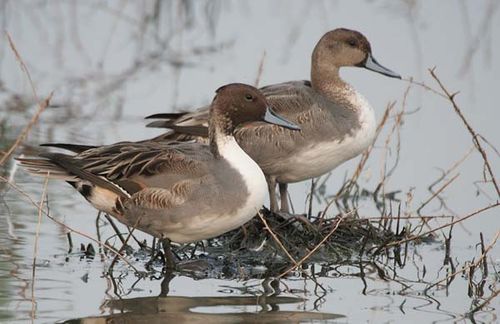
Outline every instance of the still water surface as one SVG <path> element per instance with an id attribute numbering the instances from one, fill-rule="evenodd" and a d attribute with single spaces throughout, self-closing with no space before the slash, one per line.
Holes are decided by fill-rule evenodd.
<path id="1" fill-rule="evenodd" d="M 311 50 L 324 32 L 340 26 L 359 30 L 370 39 L 375 58 L 392 70 L 438 89 L 426 69 L 436 67 L 436 73 L 451 91 L 461 91 L 456 99 L 472 126 L 494 146 L 500 146 L 498 127 L 500 116 L 496 96 L 499 89 L 500 21 L 498 1 L 280 1 L 195 1 L 141 2 L 125 1 L 107 4 L 100 1 L 72 2 L 5 1 L 0 4 L 0 23 L 10 35 L 29 69 L 38 94 L 42 99 L 54 90 L 53 107 L 44 112 L 27 141 L 24 151 L 35 152 L 39 143 L 56 141 L 95 144 L 144 139 L 159 134 L 158 130 L 144 128 L 143 116 L 205 105 L 220 85 L 233 82 L 269 84 L 289 80 L 308 79 Z M 317 278 L 317 283 L 295 276 L 278 283 L 281 293 L 269 292 L 267 280 L 252 278 L 234 280 L 215 275 L 205 280 L 176 275 L 170 283 L 168 298 L 155 298 L 161 293 L 161 279 L 139 279 L 121 262 L 115 268 L 115 282 L 104 274 L 111 261 L 98 253 L 91 260 L 76 252 L 68 254 L 67 229 L 42 216 L 39 234 L 35 283 L 31 281 L 37 221 L 37 209 L 20 193 L 2 182 L 0 208 L 0 322 L 50 322 L 89 317 L 82 322 L 100 322 L 96 317 L 115 316 L 115 320 L 233 322 L 249 321 L 294 322 L 321 320 L 335 322 L 454 322 L 483 300 L 468 296 L 467 278 L 459 275 L 447 289 L 434 289 L 424 294 L 426 286 L 445 277 L 450 268 L 443 265 L 444 249 L 441 233 L 437 242 L 420 245 L 411 250 L 411 262 L 395 273 L 386 268 L 394 280 L 381 279 L 377 269 L 369 266 L 362 281 L 359 267 L 341 265 Z M 382 133 L 359 183 L 372 192 L 380 181 L 386 161 L 388 169 L 398 161 L 397 168 L 386 182 L 385 192 L 397 191 L 406 215 L 415 215 L 417 207 L 432 195 L 427 188 L 472 148 L 471 139 L 447 100 L 416 85 L 405 95 L 409 84 L 360 69 L 344 69 L 341 75 L 368 98 L 380 118 L 388 103 L 396 101 L 395 110 L 407 109 L 400 133 L 400 155 L 394 137 L 388 152 L 383 146 L 394 122 L 393 117 Z M 30 87 L 5 38 L 0 40 L 0 139 L 2 147 L 9 147 L 35 110 Z M 483 182 L 482 158 L 475 152 L 444 178 L 440 185 L 458 175 L 442 194 L 444 205 L 435 200 L 422 211 L 426 215 L 464 215 L 498 200 L 490 184 Z M 47 188 L 51 216 L 79 231 L 96 238 L 96 212 L 67 185 L 51 181 Z M 458 268 L 479 256 L 479 232 L 488 245 L 500 229 L 498 209 L 492 209 L 454 227 L 451 255 Z M 42 195 L 43 179 L 31 179 L 10 160 L 0 171 L 37 202 Z M 498 290 L 500 249 L 493 247 L 489 254 L 489 272 L 483 298 Z M 334 194 L 358 162 L 352 161 L 336 169 L 326 182 L 326 196 Z M 304 212 L 310 183 L 291 184 L 291 194 L 296 212 Z M 474 319 L 489 323 L 496 322 L 500 304 L 497 297 Z M 379 216 L 371 201 L 360 204 L 360 215 Z M 489 147 L 487 151 L 494 171 L 500 171 L 500 157 Z M 74 251 L 92 241 L 73 233 Z M 100 235 L 104 238 L 112 237 L 112 230 L 103 222 Z M 313 210 L 321 211 L 327 202 L 314 200 Z M 433 220 L 432 227 L 446 223 L 448 218 Z M 137 268 L 143 267 L 143 260 L 130 259 Z M 257 72 L 262 61 L 262 75 Z"/>

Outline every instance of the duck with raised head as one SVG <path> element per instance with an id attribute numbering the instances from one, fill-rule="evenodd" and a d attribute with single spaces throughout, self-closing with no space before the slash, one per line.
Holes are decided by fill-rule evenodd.
<path id="1" fill-rule="evenodd" d="M 341 28 L 327 32 L 316 45 L 312 54 L 311 81 L 294 81 L 266 86 L 260 89 L 274 110 L 288 120 L 300 126 L 300 132 L 258 122 L 248 123 L 236 130 L 235 137 L 240 145 L 262 169 L 268 181 L 271 210 L 278 211 L 278 206 L 275 192 L 277 183 L 279 184 L 281 200 L 281 211 L 289 212 L 287 193 L 287 184 L 317 177 L 332 170 L 342 163 L 357 156 L 368 148 L 374 141 L 376 125 L 374 110 L 363 96 L 353 87 L 342 79 L 339 74 L 339 69 L 343 67 L 361 67 L 394 78 L 401 78 L 398 74 L 384 67 L 376 61 L 372 54 L 371 46 L 366 37 L 357 31 Z M 204 107 L 194 112 L 188 113 L 158 114 L 147 117 L 160 119 L 149 124 L 149 126 L 170 128 L 170 131 L 154 140 L 178 140 L 195 139 L 205 142 L 208 135 L 208 109 Z"/>
<path id="2" fill-rule="evenodd" d="M 18 158 L 22 166 L 30 173 L 65 180 L 81 193 L 94 207 L 114 217 L 123 223 L 160 238 L 164 243 L 168 267 L 173 267 L 174 263 L 170 248 L 170 241 L 185 243 L 214 237 L 241 226 L 257 214 L 264 202 L 267 193 L 265 177 L 258 165 L 240 147 L 233 136 L 234 129 L 251 122 L 262 121 L 297 131 L 298 127 L 274 113 L 261 93 L 253 87 L 241 84 L 229 84 L 218 89 L 209 112 L 209 144 L 178 142 L 123 142 L 92 148 L 75 145 L 73 149 L 81 152 L 75 155 L 56 153 L 39 154 L 41 158 Z"/>

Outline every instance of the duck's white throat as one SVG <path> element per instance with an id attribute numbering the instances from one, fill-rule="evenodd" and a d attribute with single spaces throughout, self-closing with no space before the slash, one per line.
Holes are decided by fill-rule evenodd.
<path id="1" fill-rule="evenodd" d="M 223 136 L 218 134 L 216 141 L 220 156 L 226 160 L 231 166 L 241 174 L 247 190 L 248 196 L 245 202 L 237 212 L 237 217 L 241 217 L 243 222 L 244 223 L 253 217 L 259 211 L 263 204 L 267 193 L 267 183 L 264 174 L 260 168 L 240 147 L 233 136 Z M 243 217 L 247 219 L 243 221 Z"/>

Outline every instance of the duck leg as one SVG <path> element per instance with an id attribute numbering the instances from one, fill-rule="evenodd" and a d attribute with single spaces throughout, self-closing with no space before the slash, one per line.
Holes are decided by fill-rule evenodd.
<path id="1" fill-rule="evenodd" d="M 273 212 L 277 212 L 278 210 L 277 200 L 276 195 L 276 182 L 275 177 L 266 177 L 266 180 L 268 185 L 270 204 L 270 210 Z"/>
<path id="2" fill-rule="evenodd" d="M 164 260 L 165 266 L 167 270 L 176 268 L 175 267 L 175 265 L 174 256 L 171 249 L 171 242 L 168 238 L 164 238 L 163 240 L 162 238 L 162 244 L 164 252 Z"/>
<path id="3" fill-rule="evenodd" d="M 286 183 L 279 183 L 280 198 L 281 202 L 281 206 L 280 211 L 284 213 L 289 213 L 290 208 L 289 210 L 288 194 L 287 190 L 288 184 Z"/>
<path id="4" fill-rule="evenodd" d="M 171 280 L 175 277 L 173 273 L 173 269 L 167 269 L 164 275 L 164 278 L 161 283 L 160 288 L 161 286 L 161 291 L 159 295 L 159 297 L 166 297 L 168 294 L 170 290 L 170 287 L 169 287 Z"/>

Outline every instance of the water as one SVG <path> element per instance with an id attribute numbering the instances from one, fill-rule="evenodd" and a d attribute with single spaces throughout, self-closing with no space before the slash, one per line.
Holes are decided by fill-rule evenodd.
<path id="1" fill-rule="evenodd" d="M 148 138 L 158 134 L 158 130 L 144 128 L 144 115 L 206 105 L 220 85 L 230 82 L 256 83 L 260 61 L 264 62 L 260 85 L 308 78 L 311 49 L 324 32 L 340 26 L 362 31 L 371 40 L 374 56 L 386 67 L 438 89 L 427 70 L 433 67 L 449 91 L 461 91 L 456 100 L 472 126 L 494 146 L 499 147 L 498 124 L 500 113 L 495 104 L 500 66 L 495 59 L 500 51 L 498 2 L 494 1 L 396 1 L 357 1 L 343 2 L 277 1 L 169 1 L 155 8 L 154 2 L 59 2 L 5 1 L 0 4 L 0 23 L 11 36 L 30 73 L 40 99 L 54 91 L 52 105 L 32 130 L 23 151 L 35 152 L 39 143 L 56 141 L 95 144 Z M 168 297 L 156 298 L 161 292 L 161 279 L 138 279 L 123 262 L 116 265 L 114 280 L 104 274 L 111 261 L 98 251 L 94 259 L 84 258 L 77 252 L 79 245 L 93 242 L 73 232 L 74 253 L 68 254 L 67 229 L 46 217 L 41 217 L 34 287 L 31 280 L 38 213 L 22 194 L 2 183 L 0 230 L 0 320 L 7 322 L 50 322 L 115 314 L 115 320 L 142 320 L 150 322 L 161 319 L 223 322 L 250 321 L 415 322 L 454 322 L 484 299 L 468 296 L 468 278 L 460 273 L 447 289 L 431 289 L 425 295 L 425 288 L 452 272 L 449 266 L 443 266 L 444 252 L 443 235 L 448 235 L 448 228 L 438 232 L 438 242 L 410 247 L 408 262 L 402 269 L 389 263 L 367 263 L 361 268 L 351 264 L 332 266 L 314 281 L 293 276 L 278 283 L 280 293 L 269 292 L 264 279 L 194 279 L 187 276 L 175 276 L 170 283 Z M 401 146 L 397 159 L 397 142 L 393 136 L 389 152 L 383 147 L 395 120 L 391 117 L 376 146 L 359 181 L 362 186 L 373 192 L 383 175 L 384 161 L 389 169 L 398 161 L 396 169 L 385 182 L 385 192 L 398 191 L 404 213 L 414 215 L 420 204 L 432 196 L 427 187 L 471 149 L 472 141 L 448 101 L 415 85 L 403 99 L 409 83 L 387 78 L 361 69 L 343 69 L 342 76 L 367 97 L 380 118 L 388 102 L 396 101 L 395 112 L 401 111 L 404 100 L 406 113 L 399 135 Z M 0 42 L 0 141 L 4 148 L 11 144 L 35 110 L 30 86 L 4 36 Z M 444 206 L 436 199 L 422 210 L 423 215 L 448 215 L 463 216 L 498 200 L 490 183 L 483 183 L 482 157 L 475 151 L 433 189 L 460 174 L 443 192 Z M 54 181 L 47 188 L 51 216 L 73 228 L 96 239 L 95 212 L 70 186 Z M 488 245 L 500 229 L 496 208 L 454 226 L 451 256 L 458 269 L 479 255 L 479 232 Z M 2 172 L 37 203 L 42 195 L 43 179 L 30 178 L 9 159 Z M 498 290 L 499 249 L 495 245 L 488 254 L 489 271 L 483 298 Z M 336 169 L 326 182 L 326 196 L 335 193 L 357 164 L 356 159 Z M 309 183 L 291 184 L 291 195 L 297 212 L 305 211 Z M 473 318 L 482 322 L 497 322 L 498 297 Z M 368 218 L 380 215 L 368 199 L 360 204 L 360 213 Z M 499 173 L 500 160 L 493 149 L 485 145 L 494 172 Z M 112 230 L 104 222 L 99 229 L 102 238 L 112 237 Z M 430 222 L 433 228 L 450 221 L 441 217 Z M 326 201 L 314 201 L 313 211 L 323 210 Z M 131 262 L 140 269 L 144 262 L 132 258 Z M 381 278 L 381 268 L 387 278 Z"/>

